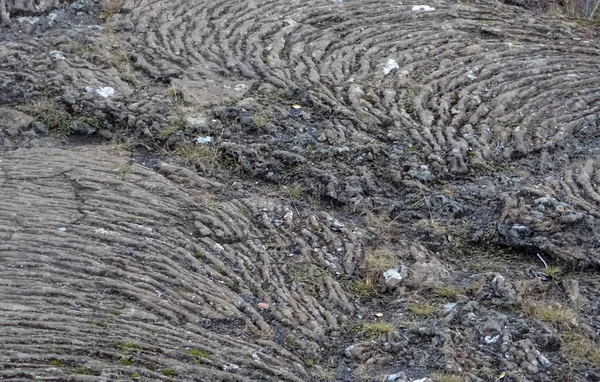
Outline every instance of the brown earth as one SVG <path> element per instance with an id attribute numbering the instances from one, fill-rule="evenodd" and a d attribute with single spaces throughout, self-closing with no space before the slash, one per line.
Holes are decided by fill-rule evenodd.
<path id="1" fill-rule="evenodd" d="M 592 22 L 569 18 L 554 11 L 552 16 L 492 1 L 436 1 L 423 8 L 424 3 L 375 0 L 163 1 L 129 0 L 57 2 L 0 0 L 0 195 L 0 377 L 7 380 L 87 381 L 147 380 L 212 381 L 600 381 L 600 106 L 600 29 Z"/>

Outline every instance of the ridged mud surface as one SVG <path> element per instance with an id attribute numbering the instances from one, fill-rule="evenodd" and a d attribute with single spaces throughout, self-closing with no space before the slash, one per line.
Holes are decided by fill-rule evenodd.
<path id="1" fill-rule="evenodd" d="M 6 380 L 389 381 L 600 381 L 600 302 L 600 220 L 600 38 L 598 26 L 560 16 L 554 17 L 491 1 L 437 2 L 426 4 L 372 0 L 240 1 L 77 1 L 72 3 L 0 0 L 0 143 L 0 376 Z"/>

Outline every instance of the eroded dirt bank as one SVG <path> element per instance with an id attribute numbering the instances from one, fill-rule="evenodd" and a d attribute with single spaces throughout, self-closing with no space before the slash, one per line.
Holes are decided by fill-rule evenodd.
<path id="1" fill-rule="evenodd" d="M 0 158 L 0 375 L 7 380 L 390 381 L 596 381 L 600 379 L 599 225 L 600 203 L 600 56 L 598 27 L 556 15 L 552 17 L 495 2 L 434 2 L 427 5 L 384 1 L 158 1 L 42 3 L 0 0 L 0 139 L 3 148 Z"/>

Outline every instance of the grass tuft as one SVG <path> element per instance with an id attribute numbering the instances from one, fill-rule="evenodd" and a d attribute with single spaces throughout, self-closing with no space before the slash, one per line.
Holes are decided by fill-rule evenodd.
<path id="1" fill-rule="evenodd" d="M 293 200 L 297 200 L 301 198 L 303 196 L 304 192 L 301 187 L 300 185 L 294 184 L 296 185 L 287 186 L 283 186 L 281 191 L 284 196 L 288 198 Z"/>
<path id="2" fill-rule="evenodd" d="M 449 299 L 457 299 L 455 298 L 464 292 L 461 289 L 453 287 L 448 287 L 441 286 L 433 288 L 433 293 L 434 293 L 439 297 Z"/>
<path id="3" fill-rule="evenodd" d="M 523 311 L 529 316 L 545 322 L 570 326 L 577 315 L 569 307 L 565 307 L 558 303 L 541 303 L 530 303 L 523 306 Z"/>
<path id="4" fill-rule="evenodd" d="M 454 374 L 446 373 L 436 373 L 431 376 L 434 382 L 463 382 L 464 380 L 462 377 Z"/>
<path id="5" fill-rule="evenodd" d="M 363 323 L 360 329 L 360 334 L 366 337 L 371 338 L 377 338 L 383 335 L 386 335 L 391 333 L 395 330 L 395 326 L 389 322 L 381 321 L 378 322 Z"/>
<path id="6" fill-rule="evenodd" d="M 430 304 L 424 303 L 418 303 L 420 304 L 415 304 L 408 307 L 409 310 L 414 316 L 422 318 L 428 318 L 433 316 L 434 314 L 434 308 Z"/>

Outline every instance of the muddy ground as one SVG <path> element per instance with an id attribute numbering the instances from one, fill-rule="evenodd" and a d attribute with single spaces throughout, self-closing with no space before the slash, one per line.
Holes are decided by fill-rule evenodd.
<path id="1" fill-rule="evenodd" d="M 569 18 L 557 7 L 547 14 L 493 1 L 437 1 L 426 3 L 380 0 L 151 1 L 147 0 L 51 2 L 0 0 L 0 364 L 2 380 L 93 381 L 533 381 L 600 381 L 600 30 L 595 22 Z"/>

